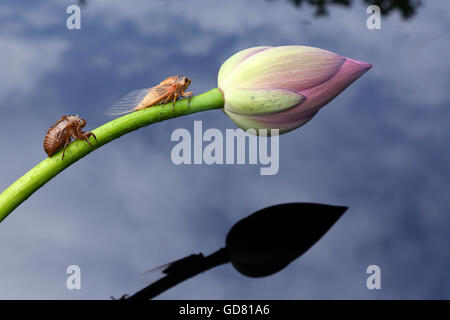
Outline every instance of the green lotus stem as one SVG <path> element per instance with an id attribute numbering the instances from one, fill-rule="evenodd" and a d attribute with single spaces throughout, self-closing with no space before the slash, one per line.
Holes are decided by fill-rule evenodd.
<path id="1" fill-rule="evenodd" d="M 64 160 L 60 151 L 51 157 L 46 159 L 37 165 L 16 181 L 0 194 L 0 222 L 4 220 L 9 214 L 36 191 L 62 171 L 78 160 L 107 143 L 123 135 L 140 128 L 155 123 L 185 115 L 209 110 L 222 108 L 224 104 L 223 96 L 220 90 L 216 88 L 207 92 L 192 98 L 188 108 L 188 100 L 186 99 L 176 102 L 173 111 L 171 103 L 155 106 L 126 115 L 109 122 L 91 131 L 97 136 L 97 143 L 91 138 L 93 147 L 89 146 L 85 141 L 78 140 L 71 143 L 66 150 Z"/>

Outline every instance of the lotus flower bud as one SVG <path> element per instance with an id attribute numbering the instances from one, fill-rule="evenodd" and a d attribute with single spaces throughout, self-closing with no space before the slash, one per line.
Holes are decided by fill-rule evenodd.
<path id="1" fill-rule="evenodd" d="M 236 125 L 244 130 L 251 128 L 256 129 L 279 129 L 281 133 L 285 133 L 303 125 L 308 121 L 325 105 L 368 70 L 372 65 L 347 58 L 326 50 L 305 46 L 283 46 L 279 47 L 255 47 L 238 52 L 224 62 L 219 72 L 218 79 L 218 85 L 224 96 L 224 111 Z"/>

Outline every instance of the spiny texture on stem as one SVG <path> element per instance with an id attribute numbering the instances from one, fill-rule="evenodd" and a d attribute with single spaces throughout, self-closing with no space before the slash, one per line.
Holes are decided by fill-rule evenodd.
<path id="1" fill-rule="evenodd" d="M 172 108 L 172 103 L 155 106 L 123 116 L 107 123 L 92 131 L 97 136 L 97 142 L 91 147 L 84 141 L 73 141 L 66 150 L 64 160 L 61 160 L 61 151 L 41 162 L 16 181 L 4 191 L 0 195 L 0 222 L 6 218 L 10 213 L 37 190 L 63 170 L 101 146 L 125 134 L 151 124 L 193 113 L 215 109 L 222 108 L 224 103 L 222 93 L 217 88 L 192 98 L 189 107 L 187 99 L 176 102 L 174 110 Z"/>

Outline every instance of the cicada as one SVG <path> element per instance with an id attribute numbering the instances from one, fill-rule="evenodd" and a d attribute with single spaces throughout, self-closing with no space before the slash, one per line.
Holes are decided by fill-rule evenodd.
<path id="1" fill-rule="evenodd" d="M 190 99 L 194 93 L 185 91 L 191 83 L 191 79 L 185 76 L 173 76 L 166 79 L 156 86 L 132 91 L 119 100 L 110 108 L 104 113 L 107 115 L 111 115 L 111 116 L 124 114 L 161 104 L 172 102 L 172 109 L 174 109 L 175 102 L 181 97 Z"/>
<path id="2" fill-rule="evenodd" d="M 85 140 L 88 144 L 92 146 L 91 142 L 89 141 L 89 137 L 93 136 L 96 141 L 97 139 L 94 133 L 90 132 L 83 132 L 82 129 L 86 124 L 86 120 L 77 116 L 73 115 L 65 115 L 60 118 L 48 131 L 44 139 L 44 144 L 43 142 L 44 149 L 48 156 L 50 157 L 59 150 L 63 147 L 62 159 L 64 159 L 65 152 L 66 148 L 70 143 L 72 139 L 79 140 Z"/>

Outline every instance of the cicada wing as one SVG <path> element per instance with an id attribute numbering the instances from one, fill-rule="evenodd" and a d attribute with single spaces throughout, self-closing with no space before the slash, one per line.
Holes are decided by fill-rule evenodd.
<path id="1" fill-rule="evenodd" d="M 113 105 L 105 111 L 105 115 L 110 116 L 114 116 L 128 113 L 132 112 L 135 107 L 146 97 L 149 92 L 149 87 L 144 89 L 140 89 L 132 91 L 127 94 L 119 100 Z"/>
<path id="2" fill-rule="evenodd" d="M 160 84 L 160 85 L 150 88 L 149 93 L 146 98 L 146 104 L 149 106 L 161 104 L 169 102 L 170 98 L 173 97 L 174 92 L 174 88 L 173 85 L 169 84 Z"/>

